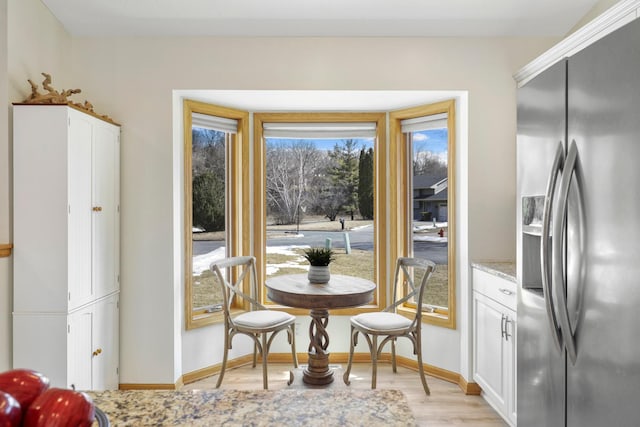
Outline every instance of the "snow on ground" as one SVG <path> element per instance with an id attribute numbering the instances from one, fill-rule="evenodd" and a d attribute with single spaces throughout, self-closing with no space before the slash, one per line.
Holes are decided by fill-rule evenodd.
<path id="1" fill-rule="evenodd" d="M 290 245 L 286 246 L 266 246 L 266 253 L 288 255 L 292 256 L 296 255 L 293 249 L 305 249 L 309 248 L 309 245 Z"/>
<path id="2" fill-rule="evenodd" d="M 215 250 L 204 254 L 198 255 L 193 257 L 193 265 L 192 267 L 193 275 L 200 275 L 205 271 L 209 269 L 210 264 L 215 261 L 225 258 L 226 254 L 226 250 L 225 247 L 221 247 Z"/>
<path id="3" fill-rule="evenodd" d="M 300 264 L 301 262 L 305 262 L 305 258 L 301 256 L 297 256 L 297 257 L 284 263 L 278 264 L 267 264 L 266 269 L 266 274 L 267 276 L 275 274 L 280 268 L 298 268 L 304 271 L 308 271 L 309 267 L 307 264 Z M 292 256 L 296 256 L 294 249 L 305 249 L 310 247 L 307 245 L 291 245 L 287 246 L 267 246 L 266 251 L 268 253 Z"/>
<path id="4" fill-rule="evenodd" d="M 448 238 L 446 237 L 432 236 L 433 235 L 428 236 L 424 235 L 418 235 L 414 234 L 413 237 L 413 241 L 421 241 L 442 242 L 447 242 Z"/>
<path id="5" fill-rule="evenodd" d="M 413 241 L 422 241 L 441 242 L 445 242 L 449 241 L 447 237 L 441 237 L 437 235 L 427 235 L 415 234 L 422 231 L 431 230 L 441 228 L 448 227 L 448 222 L 422 222 L 414 221 L 413 232 L 414 230 Z"/>
<path id="6" fill-rule="evenodd" d="M 367 224 L 369 225 L 364 225 L 351 228 L 351 231 L 356 231 L 361 230 L 370 227 L 374 226 L 371 224 Z"/>
<path id="7" fill-rule="evenodd" d="M 430 230 L 438 228 L 448 227 L 448 222 L 430 222 L 414 221 L 413 229 L 415 233 L 416 232 L 427 230 Z"/>
<path id="8" fill-rule="evenodd" d="M 221 247 L 213 251 L 193 257 L 193 275 L 199 275 L 209 269 L 210 264 L 215 261 L 222 259 L 226 256 L 226 247 Z M 272 275 L 282 268 L 297 268 L 308 272 L 309 266 L 301 255 L 296 258 L 281 264 L 267 264 L 266 269 L 266 275 Z M 307 245 L 289 245 L 287 246 L 267 246 L 266 251 L 269 254 L 279 254 L 291 256 L 297 256 L 293 249 L 305 249 L 310 247 Z M 413 240 L 416 241 L 448 242 L 448 238 L 431 235 L 426 235 L 414 234 Z M 414 225 L 414 232 L 448 226 L 446 222 L 436 223 L 435 228 L 433 223 L 425 223 Z M 365 226 L 357 227 L 351 230 L 361 229 L 367 227 L 371 227 L 370 224 Z"/>
<path id="9" fill-rule="evenodd" d="M 213 251 L 193 257 L 193 265 L 192 269 L 194 275 L 199 275 L 208 270 L 211 263 L 218 260 L 225 258 L 226 254 L 226 247 L 221 247 Z M 300 264 L 301 262 L 305 262 L 305 260 L 302 256 L 298 256 L 290 261 L 279 264 L 267 264 L 266 271 L 267 275 L 271 275 L 278 271 L 281 268 L 298 268 L 302 270 L 308 271 L 309 266 L 306 264 Z M 279 254 L 291 256 L 297 256 L 293 249 L 304 249 L 310 247 L 307 245 L 290 245 L 288 246 L 267 246 L 266 251 L 269 254 Z"/>

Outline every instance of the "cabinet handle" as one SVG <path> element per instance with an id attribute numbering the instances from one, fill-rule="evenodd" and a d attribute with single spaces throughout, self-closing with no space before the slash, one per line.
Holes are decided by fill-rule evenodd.
<path id="1" fill-rule="evenodd" d="M 96 206 L 91 209 L 95 212 L 100 212 L 102 211 L 102 207 L 98 206 Z"/>
<path id="2" fill-rule="evenodd" d="M 504 338 L 506 333 L 506 317 L 503 313 L 502 315 L 501 322 L 501 337 Z"/>
<path id="3" fill-rule="evenodd" d="M 102 350 L 101 348 L 97 348 L 99 349 L 95 350 L 92 354 L 94 357 L 99 355 L 100 353 L 101 355 Z"/>
<path id="4" fill-rule="evenodd" d="M 513 321 L 508 318 L 508 316 L 505 316 L 505 333 L 504 338 L 505 336 L 505 341 L 509 341 L 509 337 L 513 336 L 511 335 L 513 334 L 509 334 L 508 329 L 508 325 L 513 322 Z"/>
<path id="5" fill-rule="evenodd" d="M 503 288 L 499 288 L 499 291 L 504 294 L 509 296 L 513 294 L 513 292 L 507 289 Z"/>

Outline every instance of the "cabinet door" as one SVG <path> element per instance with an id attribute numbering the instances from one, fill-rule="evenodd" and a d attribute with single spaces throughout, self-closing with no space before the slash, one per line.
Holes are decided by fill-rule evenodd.
<path id="1" fill-rule="evenodd" d="M 473 309 L 474 323 L 474 378 L 482 388 L 486 399 L 511 425 L 516 425 L 516 327 L 517 317 L 516 312 L 510 309 L 481 293 L 474 291 L 473 296 L 474 305 Z"/>
<path id="2" fill-rule="evenodd" d="M 506 408 L 507 390 L 508 383 L 506 377 L 508 362 L 505 358 L 507 353 L 505 347 L 511 343 L 504 340 L 502 332 L 504 327 L 505 317 L 503 306 L 479 293 L 474 292 L 474 349 L 475 353 L 474 362 L 474 378 L 480 385 L 485 393 L 490 394 L 489 398 L 504 410 Z"/>
<path id="3" fill-rule="evenodd" d="M 69 303 L 68 285 L 71 280 L 80 281 L 70 276 L 68 269 L 68 250 L 80 251 L 77 247 L 69 246 L 69 185 L 88 183 L 85 181 L 69 182 L 69 120 L 66 106 L 34 105 L 15 105 L 13 111 L 13 227 L 14 249 L 12 253 L 13 263 L 13 312 L 18 313 L 66 313 Z M 66 325 L 66 314 L 62 323 Z M 66 334 L 66 326 L 62 331 Z"/>
<path id="4" fill-rule="evenodd" d="M 92 362 L 92 390 L 113 390 L 118 389 L 119 381 L 118 371 L 119 365 L 119 305 L 118 300 L 119 296 L 116 294 L 95 304 L 94 311 L 95 320 L 93 331 Z"/>
<path id="5" fill-rule="evenodd" d="M 516 334 L 517 328 L 517 313 L 508 309 L 504 311 L 507 317 L 507 321 L 505 327 L 507 336 L 504 348 L 504 357 L 507 368 L 506 378 L 508 382 L 507 391 L 507 418 L 511 421 L 512 425 L 516 425 L 517 415 L 517 367 L 516 344 L 517 338 Z"/>
<path id="6" fill-rule="evenodd" d="M 68 159 L 69 168 L 68 173 L 68 266 L 68 306 L 70 310 L 90 301 L 94 294 L 94 288 L 92 282 L 92 241 L 91 230 L 92 222 L 91 199 L 92 189 L 91 156 L 92 126 L 90 117 L 75 111 L 70 111 L 69 120 Z"/>
<path id="7" fill-rule="evenodd" d="M 119 165 L 118 134 L 117 127 L 100 123 L 96 123 L 93 129 L 93 154 L 92 158 L 93 180 L 92 196 L 93 216 L 92 230 L 93 234 L 93 249 L 92 254 L 93 278 L 97 299 L 118 289 L 119 239 L 118 235 L 119 231 L 119 205 L 118 201 L 119 189 L 118 169 Z"/>
<path id="8" fill-rule="evenodd" d="M 67 366 L 67 387 L 79 390 L 92 390 L 92 368 L 91 363 L 93 320 L 93 312 L 91 307 L 90 307 L 68 315 L 68 328 L 67 345 L 68 349 Z"/>

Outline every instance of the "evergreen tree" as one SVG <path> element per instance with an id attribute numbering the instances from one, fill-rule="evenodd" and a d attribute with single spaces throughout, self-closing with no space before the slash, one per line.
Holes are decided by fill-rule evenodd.
<path id="1" fill-rule="evenodd" d="M 349 213 L 353 221 L 354 213 L 358 207 L 358 152 L 355 139 L 347 139 L 343 143 L 335 145 L 333 149 L 329 154 L 332 164 L 327 171 L 334 190 L 334 196 L 340 203 L 342 210 Z"/>
<path id="2" fill-rule="evenodd" d="M 192 128 L 192 202 L 193 226 L 202 228 L 208 231 L 221 231 L 225 229 L 225 132 L 201 128 Z"/>
<path id="3" fill-rule="evenodd" d="M 225 229 L 225 187 L 224 183 L 214 172 L 205 172 L 198 175 L 193 178 L 192 194 L 193 206 L 193 226 L 201 227 L 208 231 L 220 231 Z"/>
<path id="4" fill-rule="evenodd" d="M 373 148 L 366 150 L 363 149 L 360 151 L 359 166 L 358 200 L 360 213 L 363 219 L 369 220 L 374 218 L 374 203 L 373 194 L 374 190 L 373 163 Z"/>

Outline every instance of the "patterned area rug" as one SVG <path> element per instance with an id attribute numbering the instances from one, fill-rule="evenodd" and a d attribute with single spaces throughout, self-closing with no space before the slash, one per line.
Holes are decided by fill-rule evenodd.
<path id="1" fill-rule="evenodd" d="M 112 426 L 274 426 L 278 425 L 297 426 L 415 426 L 416 423 L 403 393 L 398 390 L 265 390 L 252 391 L 232 390 L 157 391 L 148 390 L 138 391 L 122 391 L 88 392 L 97 407 L 106 413 Z"/>

